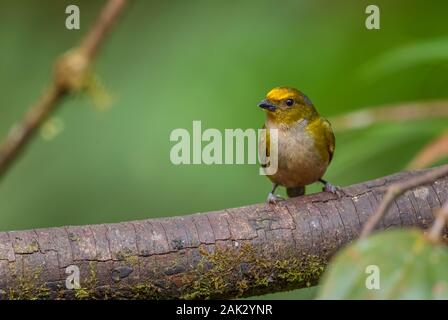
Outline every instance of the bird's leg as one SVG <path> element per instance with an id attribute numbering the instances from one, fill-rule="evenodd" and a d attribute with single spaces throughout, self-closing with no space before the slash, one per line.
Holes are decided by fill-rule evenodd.
<path id="1" fill-rule="evenodd" d="M 340 193 L 344 194 L 343 193 L 342 189 L 338 186 L 336 186 L 327 181 L 323 179 L 319 179 L 319 183 L 320 182 L 325 185 L 324 186 L 322 190 L 322 191 L 329 192 L 333 193 L 339 196 L 339 192 Z"/>
<path id="2" fill-rule="evenodd" d="M 275 195 L 275 191 L 279 185 L 274 183 L 272 191 L 268 194 L 267 203 L 272 204 L 274 204 L 280 201 L 284 200 L 284 198 L 278 195 Z"/>

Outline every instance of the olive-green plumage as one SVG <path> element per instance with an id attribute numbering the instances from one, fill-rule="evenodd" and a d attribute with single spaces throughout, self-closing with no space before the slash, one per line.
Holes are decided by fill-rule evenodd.
<path id="1" fill-rule="evenodd" d="M 297 89 L 286 87 L 278 87 L 271 90 L 259 105 L 266 110 L 267 118 L 263 128 L 278 130 L 278 169 L 276 173 L 267 176 L 274 184 L 274 192 L 277 185 L 287 187 L 287 192 L 290 197 L 297 196 L 304 194 L 306 185 L 319 181 L 326 183 L 327 191 L 335 191 L 334 187 L 321 179 L 332 159 L 335 147 L 335 138 L 330 124 L 325 118 L 321 117 L 308 97 Z M 270 157 L 270 141 L 269 130 L 267 130 L 266 141 L 262 138 L 259 146 L 266 145 L 265 155 Z M 272 193 L 268 199 L 272 203 Z"/>

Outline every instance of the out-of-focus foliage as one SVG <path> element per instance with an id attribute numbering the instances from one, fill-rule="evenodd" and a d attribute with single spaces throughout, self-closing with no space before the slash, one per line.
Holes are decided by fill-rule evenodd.
<path id="1" fill-rule="evenodd" d="M 417 155 L 413 158 L 411 163 L 407 167 L 413 169 L 418 169 L 426 167 L 432 165 L 432 164 L 448 157 L 448 131 L 444 131 L 441 135 L 428 142 L 428 144 L 421 149 Z"/>
<path id="2" fill-rule="evenodd" d="M 254 165 L 204 165 L 174 166 L 169 159 L 171 131 L 176 128 L 191 128 L 192 120 L 201 120 L 204 128 L 260 128 L 265 114 L 256 106 L 270 88 L 280 85 L 294 86 L 304 91 L 323 115 L 329 117 L 366 106 L 446 97 L 447 65 L 444 59 L 396 67 L 394 72 L 376 72 L 375 65 L 384 65 L 382 58 L 396 51 L 445 38 L 448 1 L 435 1 L 429 7 L 427 1 L 375 1 L 381 11 L 381 30 L 366 30 L 365 23 L 367 1 L 281 1 L 264 0 L 237 1 L 134 1 L 101 52 L 95 70 L 110 94 L 112 108 L 102 112 L 91 107 L 91 99 L 79 96 L 67 100 L 0 184 L 0 230 L 6 230 L 78 224 L 99 223 L 185 214 L 237 206 L 264 201 L 271 185 L 266 178 L 258 175 L 258 167 Z M 4 136 L 12 125 L 38 97 L 48 82 L 52 64 L 56 57 L 80 41 L 105 1 L 55 0 L 2 0 L 0 4 L 0 136 Z M 379 124 L 367 129 L 338 133 L 336 137 L 336 153 L 325 178 L 339 185 L 347 185 L 402 170 L 423 145 L 446 128 L 446 119 L 397 125 Z M 65 6 L 76 3 L 81 9 L 81 31 L 70 31 L 65 28 Z M 312 290 L 288 293 L 288 297 L 311 297 Z M 430 49 L 444 51 L 434 56 L 445 56 L 445 47 L 439 44 Z M 372 77 L 364 72 L 366 66 L 372 67 Z M 387 67 L 399 60 L 387 58 Z M 312 186 L 309 191 L 319 190 L 320 186 Z"/>
<path id="3" fill-rule="evenodd" d="M 395 230 L 383 232 L 357 242 L 342 250 L 332 261 L 321 282 L 322 284 L 317 298 L 324 299 L 448 299 L 448 271 L 446 267 L 448 263 L 448 248 L 444 245 L 436 245 L 430 242 L 419 230 Z"/>
<path id="4" fill-rule="evenodd" d="M 448 64 L 448 38 L 442 38 L 440 39 L 432 39 L 420 42 L 409 44 L 387 52 L 381 55 L 377 58 L 367 64 L 362 71 L 363 75 L 368 78 L 385 76 L 389 73 L 397 72 L 403 69 L 414 67 L 421 64 L 437 64 L 441 63 Z"/>

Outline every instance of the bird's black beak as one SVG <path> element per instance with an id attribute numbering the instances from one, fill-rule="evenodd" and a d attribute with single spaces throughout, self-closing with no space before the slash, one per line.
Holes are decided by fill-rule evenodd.
<path id="1" fill-rule="evenodd" d="M 265 99 L 261 101 L 258 105 L 260 107 L 264 109 L 266 109 L 270 111 L 274 111 L 278 108 L 276 106 L 272 104 L 269 100 Z"/>

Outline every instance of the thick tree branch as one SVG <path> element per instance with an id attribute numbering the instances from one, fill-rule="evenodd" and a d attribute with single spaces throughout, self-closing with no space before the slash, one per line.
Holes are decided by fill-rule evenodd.
<path id="1" fill-rule="evenodd" d="M 78 47 L 73 49 L 65 54 L 56 62 L 55 67 L 53 81 L 49 86 L 37 103 L 34 104 L 25 115 L 22 121 L 16 124 L 10 131 L 4 142 L 0 147 L 0 180 L 13 162 L 31 140 L 37 130 L 57 107 L 64 96 L 71 92 L 83 89 L 89 76 L 90 67 L 95 56 L 99 48 L 104 41 L 108 32 L 116 21 L 118 17 L 125 7 L 127 0 L 109 0 L 103 9 L 98 19 L 94 25 Z"/>
<path id="2" fill-rule="evenodd" d="M 419 171 L 402 173 L 344 188 L 345 195 L 340 198 L 330 193 L 322 193 L 291 199 L 274 206 L 259 204 L 244 207 L 178 217 L 86 226 L 75 226 L 0 233 L 0 298 L 59 298 L 63 299 L 86 298 L 226 298 L 255 295 L 308 286 L 317 282 L 328 260 L 338 249 L 359 236 L 362 226 L 373 213 L 379 204 L 387 187 L 399 181 L 403 181 L 423 173 Z M 434 221 L 433 210 L 441 207 L 448 199 L 448 177 L 444 176 L 426 185 L 410 189 L 394 200 L 388 214 L 382 218 L 376 229 L 411 226 L 426 228 Z M 66 290 L 66 266 L 74 265 L 80 268 L 80 289 Z M 439 169 L 432 169 L 422 172 L 431 172 Z"/>

